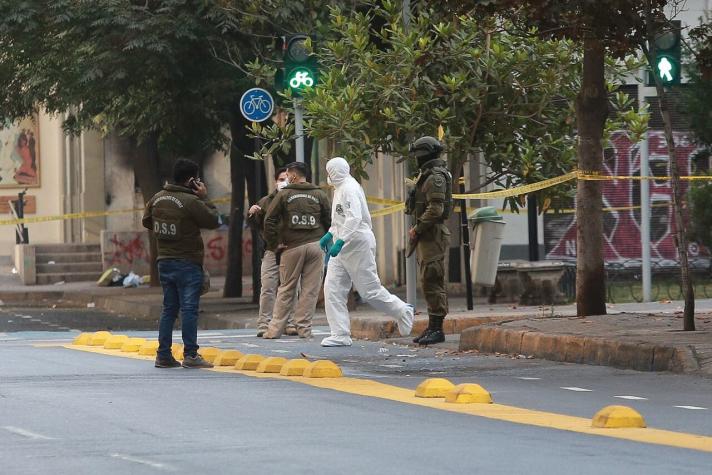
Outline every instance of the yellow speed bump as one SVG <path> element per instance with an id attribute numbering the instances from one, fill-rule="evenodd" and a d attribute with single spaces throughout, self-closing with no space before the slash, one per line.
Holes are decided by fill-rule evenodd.
<path id="1" fill-rule="evenodd" d="M 208 362 L 212 363 L 220 352 L 219 348 L 211 347 L 202 347 L 198 349 L 198 354 L 202 356 Z"/>
<path id="2" fill-rule="evenodd" d="M 89 344 L 91 346 L 103 346 L 106 341 L 111 335 L 111 333 L 107 331 L 98 331 L 92 334 Z"/>
<path id="3" fill-rule="evenodd" d="M 156 356 L 158 347 L 159 346 L 159 342 L 155 340 L 149 340 L 144 342 L 138 350 L 138 354 L 144 356 Z"/>
<path id="4" fill-rule="evenodd" d="M 83 332 L 74 339 L 73 342 L 74 345 L 89 345 L 93 335 L 94 334 L 90 333 Z"/>
<path id="5" fill-rule="evenodd" d="M 182 344 L 172 344 L 171 351 L 173 357 L 177 360 L 183 360 L 184 354 L 184 345 Z"/>
<path id="6" fill-rule="evenodd" d="M 255 371 L 261 361 L 265 359 L 264 356 L 256 354 L 247 354 L 240 358 L 236 363 L 234 368 L 238 370 L 249 371 Z"/>
<path id="7" fill-rule="evenodd" d="M 337 378 L 342 377 L 342 372 L 339 366 L 330 360 L 318 360 L 309 364 L 304 371 L 303 376 L 307 378 Z"/>
<path id="8" fill-rule="evenodd" d="M 124 343 L 128 340 L 128 336 L 124 335 L 112 335 L 105 341 L 104 346 L 105 349 L 121 349 Z"/>
<path id="9" fill-rule="evenodd" d="M 445 402 L 450 403 L 472 404 L 470 403 L 490 404 L 493 402 L 492 398 L 489 392 L 477 384 L 459 384 L 446 394 Z"/>
<path id="10" fill-rule="evenodd" d="M 261 361 L 256 369 L 256 372 L 261 373 L 280 373 L 283 366 L 287 360 L 282 357 L 268 357 Z"/>
<path id="11" fill-rule="evenodd" d="M 134 352 L 138 352 L 143 344 L 146 342 L 146 338 L 130 338 L 121 346 L 121 352 L 131 353 Z"/>
<path id="12" fill-rule="evenodd" d="M 309 360 L 303 359 L 293 359 L 286 362 L 282 367 L 280 373 L 283 376 L 303 376 L 305 370 L 310 364 Z"/>
<path id="13" fill-rule="evenodd" d="M 240 358 L 244 357 L 243 353 L 237 350 L 222 350 L 217 356 L 213 362 L 214 366 L 234 366 Z"/>
<path id="14" fill-rule="evenodd" d="M 592 427 L 597 428 L 645 428 L 646 424 L 642 415 L 632 408 L 625 406 L 612 405 L 602 408 L 593 418 L 592 423 Z"/>
<path id="15" fill-rule="evenodd" d="M 443 378 L 429 378 L 420 383 L 416 389 L 415 394 L 416 397 L 425 398 L 442 398 L 446 397 L 448 393 L 454 389 L 455 385 L 448 380 Z"/>

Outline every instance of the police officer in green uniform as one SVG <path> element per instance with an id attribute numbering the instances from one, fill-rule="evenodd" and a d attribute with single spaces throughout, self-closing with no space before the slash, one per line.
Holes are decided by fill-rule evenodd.
<path id="1" fill-rule="evenodd" d="M 448 312 L 448 301 L 445 280 L 445 258 L 449 248 L 450 232 L 445 223 L 450 215 L 452 207 L 452 178 L 445 161 L 439 158 L 443 148 L 438 140 L 429 136 L 424 136 L 415 141 L 410 148 L 410 152 L 416 157 L 420 171 L 415 187 L 410 193 L 405 213 L 415 216 L 415 224 L 409 231 L 410 246 L 415 246 L 419 268 L 419 277 L 428 308 L 429 324 L 426 330 L 413 341 L 422 345 L 428 345 L 443 342 L 445 338 L 443 330 L 443 322 Z"/>
<path id="2" fill-rule="evenodd" d="M 293 311 L 295 325 L 300 338 L 311 338 L 313 315 L 315 311 L 323 276 L 323 254 L 319 242 L 321 238 L 331 227 L 331 205 L 325 192 L 318 187 L 306 181 L 307 169 L 304 163 L 295 162 L 286 166 L 289 183 L 273 200 L 266 215 L 264 225 L 264 234 L 267 246 L 281 255 L 279 264 L 280 280 L 273 315 L 263 338 L 268 339 L 280 338 L 285 329 L 288 315 Z M 297 287 L 301 281 L 301 291 L 295 308 L 294 299 Z"/>
<path id="3" fill-rule="evenodd" d="M 172 335 L 174 324 L 180 311 L 184 355 L 182 366 L 188 368 L 209 368 L 214 366 L 197 353 L 199 346 L 197 342 L 198 310 L 204 279 L 203 263 L 204 247 L 200 229 L 217 229 L 221 224 L 221 219 L 215 206 L 207 201 L 207 187 L 198 179 L 199 167 L 194 161 L 179 158 L 175 163 L 173 171 L 173 183 L 165 185 L 163 189 L 151 198 L 145 208 L 142 224 L 153 233 L 156 239 L 158 252 L 157 259 L 160 281 L 164 293 L 163 306 L 159 324 L 159 345 L 154 366 L 161 368 L 170 368 L 182 365 L 172 355 Z"/>

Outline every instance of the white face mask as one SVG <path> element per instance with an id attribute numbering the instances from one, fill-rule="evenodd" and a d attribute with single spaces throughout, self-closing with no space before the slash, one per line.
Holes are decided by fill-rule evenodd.
<path id="1" fill-rule="evenodd" d="M 288 181 L 278 181 L 276 185 L 277 190 L 280 191 L 284 188 L 289 184 Z"/>

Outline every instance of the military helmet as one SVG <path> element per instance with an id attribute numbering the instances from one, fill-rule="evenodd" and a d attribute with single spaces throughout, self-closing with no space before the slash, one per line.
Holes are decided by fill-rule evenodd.
<path id="1" fill-rule="evenodd" d="M 443 146 L 436 138 L 429 136 L 423 136 L 412 143 L 409 148 L 409 152 L 419 159 L 424 158 L 437 158 L 443 150 Z"/>

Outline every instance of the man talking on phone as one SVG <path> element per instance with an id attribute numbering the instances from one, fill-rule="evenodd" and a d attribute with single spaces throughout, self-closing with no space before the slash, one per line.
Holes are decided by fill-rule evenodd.
<path id="1" fill-rule="evenodd" d="M 182 338 L 184 345 L 183 368 L 210 368 L 211 364 L 198 355 L 197 332 L 198 309 L 203 281 L 203 264 L 204 246 L 200 229 L 216 229 L 221 223 L 217 208 L 207 201 L 207 187 L 198 179 L 199 167 L 194 161 L 179 158 L 173 167 L 173 182 L 165 185 L 163 189 L 151 198 L 147 204 L 142 221 L 143 226 L 153 233 L 157 243 L 157 256 L 159 276 L 164 295 L 159 327 L 159 346 L 155 363 L 157 368 L 169 368 L 182 366 L 171 353 L 173 326 L 180 310 L 181 316 Z"/>

